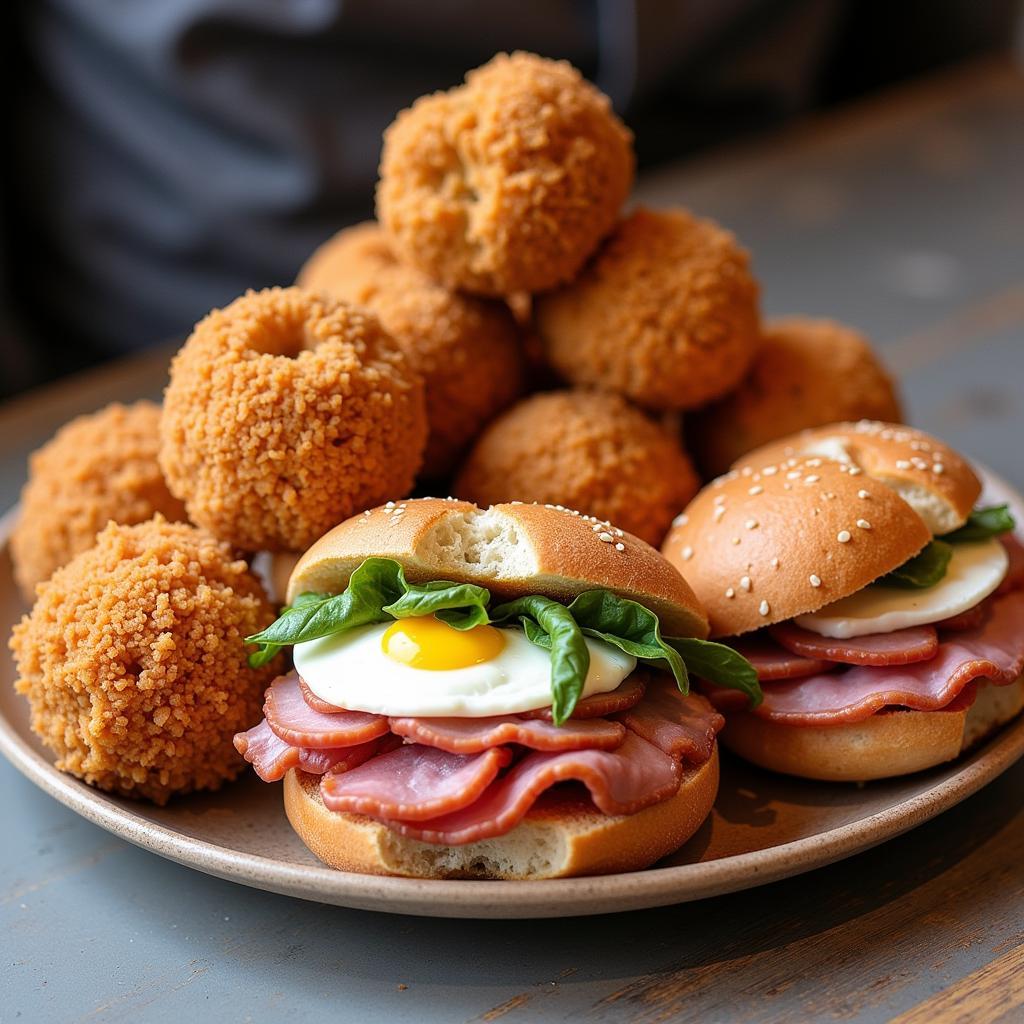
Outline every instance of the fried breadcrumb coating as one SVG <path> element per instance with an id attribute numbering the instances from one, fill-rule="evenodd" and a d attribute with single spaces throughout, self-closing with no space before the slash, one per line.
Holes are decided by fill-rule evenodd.
<path id="1" fill-rule="evenodd" d="M 160 511 L 167 519 L 185 521 L 185 506 L 169 492 L 158 463 L 160 409 L 154 402 L 142 401 L 129 406 L 114 403 L 94 413 L 71 420 L 30 457 L 29 478 L 21 493 L 20 517 L 10 539 L 15 578 L 26 601 L 32 601 L 36 585 L 50 577 L 54 571 L 94 543 L 97 533 L 111 520 L 124 524 L 140 523 Z"/>
<path id="2" fill-rule="evenodd" d="M 455 495 L 483 506 L 514 500 L 559 504 L 607 520 L 657 547 L 675 517 L 696 493 L 700 485 L 693 466 L 676 438 L 618 395 L 584 391 L 562 391 L 530 396 L 499 417 L 484 433 L 471 452 L 454 486 Z"/>
<path id="3" fill-rule="evenodd" d="M 191 520 L 242 550 L 302 550 L 334 525 L 356 512 L 409 492 L 421 462 L 427 431 L 422 379 L 373 314 L 298 288 L 273 288 L 249 293 L 203 319 L 173 361 L 161 424 L 160 462 L 172 492 L 184 499 Z"/>
<path id="4" fill-rule="evenodd" d="M 654 211 L 641 208 L 622 221 L 583 273 L 571 285 L 536 300 L 536 325 L 547 355 L 558 372 L 571 383 L 620 392 L 641 405 L 656 410 L 696 408 L 727 392 L 740 381 L 753 359 L 760 337 L 757 285 L 749 270 L 749 257 L 729 232 L 682 209 Z"/>
<path id="5" fill-rule="evenodd" d="M 449 291 L 413 267 L 398 261 L 378 224 L 367 223 L 341 231 L 317 250 L 299 273 L 298 285 L 370 309 L 408 355 L 411 364 L 424 377 L 429 434 L 421 476 L 436 480 L 448 475 L 485 424 L 514 400 L 521 390 L 524 369 L 518 329 L 506 305 Z"/>
<path id="6" fill-rule="evenodd" d="M 57 767 L 105 790 L 163 803 L 174 794 L 217 787 L 245 767 L 232 746 L 232 735 L 258 718 L 264 688 L 276 672 L 274 663 L 256 672 L 247 666 L 243 638 L 268 625 L 275 613 L 245 562 L 234 558 L 228 546 L 193 526 L 169 523 L 160 516 L 135 526 L 107 525 L 94 544 L 41 585 L 36 605 L 15 628 L 10 644 L 19 667 L 16 688 L 30 699 L 33 728 L 57 756 Z"/>
<path id="7" fill-rule="evenodd" d="M 789 317 L 767 324 L 761 346 L 750 373 L 735 391 L 698 414 L 691 424 L 692 445 L 702 469 L 709 475 L 723 474 L 742 454 L 776 439 L 809 428 L 843 420 L 873 419 L 901 423 L 902 413 L 896 387 L 865 337 L 852 328 L 830 320 Z"/>
<path id="8" fill-rule="evenodd" d="M 499 55 L 466 76 L 465 85 L 421 98 L 385 131 L 376 211 L 398 255 L 449 287 L 492 296 L 544 290 L 570 280 L 614 223 L 632 185 L 634 166 L 631 134 L 613 113 L 608 99 L 568 64 L 521 52 Z"/>

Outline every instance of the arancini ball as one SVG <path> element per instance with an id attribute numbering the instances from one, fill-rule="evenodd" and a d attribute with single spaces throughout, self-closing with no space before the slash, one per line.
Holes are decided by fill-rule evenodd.
<path id="1" fill-rule="evenodd" d="M 631 134 L 613 113 L 609 100 L 568 63 L 519 52 L 495 56 L 489 63 L 467 74 L 464 86 L 422 97 L 399 115 L 385 133 L 377 192 L 377 215 L 400 259 L 415 265 L 447 287 L 492 296 L 549 289 L 572 278 L 613 225 L 632 185 L 634 169 Z"/>
<path id="2" fill-rule="evenodd" d="M 689 425 L 688 438 L 701 469 L 708 475 L 720 475 L 740 456 L 773 440 L 809 428 L 843 420 L 874 419 L 899 423 L 903 417 L 896 387 L 866 338 L 854 329 L 831 320 L 791 317 L 775 320 L 766 326 L 761 346 L 750 372 L 735 391 L 694 416 Z"/>
<path id="3" fill-rule="evenodd" d="M 519 332 L 511 313 L 504 304 L 449 291 L 412 266 L 398 262 L 380 226 L 370 222 L 341 231 L 319 248 L 303 267 L 296 282 L 301 286 L 372 310 L 424 379 L 429 433 L 421 476 L 435 481 L 449 474 L 483 426 L 513 401 L 522 389 L 524 370 Z"/>
<path id="4" fill-rule="evenodd" d="M 563 378 L 573 384 L 615 391 L 652 410 L 691 409 L 705 404 L 732 389 L 748 370 L 759 341 L 758 287 L 750 271 L 748 254 L 737 243 L 733 235 L 709 220 L 702 220 L 681 209 L 657 211 L 639 208 L 620 223 L 589 265 L 572 284 L 537 299 L 535 307 L 536 327 L 549 360 Z"/>
<path id="5" fill-rule="evenodd" d="M 536 394 L 518 403 L 492 423 L 472 450 L 455 483 L 454 494 L 483 506 L 515 500 L 561 505 L 603 519 L 657 547 L 673 520 L 701 486 L 692 464 L 675 437 L 621 397 L 610 393 L 571 390 Z"/>
<path id="6" fill-rule="evenodd" d="M 50 577 L 54 571 L 94 543 L 97 534 L 110 521 L 128 525 L 145 521 L 158 512 L 171 520 L 186 521 L 185 507 L 168 489 L 158 463 L 160 406 L 145 400 L 126 406 L 115 402 L 94 413 L 74 418 L 30 457 L 28 479 L 21 493 L 19 518 L 10 540 L 15 579 L 26 601 L 32 601 L 36 585 Z"/>
<path id="7" fill-rule="evenodd" d="M 18 666 L 17 689 L 31 702 L 32 728 L 57 756 L 57 767 L 105 790 L 164 803 L 173 794 L 215 788 L 245 767 L 232 746 L 232 735 L 258 717 L 264 690 L 277 670 L 273 663 L 258 671 L 248 668 L 244 638 L 272 622 L 275 612 L 244 561 L 235 558 L 228 545 L 187 524 L 170 523 L 159 516 L 131 527 L 109 523 L 93 544 L 40 586 L 36 604 L 15 628 L 10 643 Z"/>
<path id="8" fill-rule="evenodd" d="M 242 550 L 303 550 L 327 530 L 358 511 L 408 493 L 421 463 L 427 432 L 422 378 L 373 314 L 298 288 L 272 288 L 247 294 L 202 320 L 173 360 L 161 423 L 160 462 L 171 491 L 184 500 L 191 520 Z"/>

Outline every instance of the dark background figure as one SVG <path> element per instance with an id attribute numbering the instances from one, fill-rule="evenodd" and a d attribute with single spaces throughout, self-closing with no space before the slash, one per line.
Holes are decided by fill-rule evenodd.
<path id="1" fill-rule="evenodd" d="M 821 108 L 973 55 L 1009 49 L 1020 17 L 1019 0 L 900 0 L 494 0 L 488 3 L 399 0 L 19 0 L 2 44 L 13 83 L 0 211 L 0 396 L 100 361 L 185 334 L 198 317 L 251 287 L 288 283 L 313 248 L 340 227 L 371 216 L 381 133 L 397 111 L 422 93 L 450 87 L 497 51 L 523 49 L 570 60 L 605 90 L 637 134 L 641 169 L 775 126 L 799 113 Z"/>

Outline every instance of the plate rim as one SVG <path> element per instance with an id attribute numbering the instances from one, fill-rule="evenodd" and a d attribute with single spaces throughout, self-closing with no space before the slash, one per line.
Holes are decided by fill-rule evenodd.
<path id="1" fill-rule="evenodd" d="M 531 881 L 493 881 L 422 879 L 343 872 L 321 865 L 294 864 L 191 837 L 138 813 L 130 806 L 60 771 L 28 745 L 5 714 L 0 713 L 0 752 L 28 780 L 86 820 L 142 848 L 190 868 L 248 886 L 316 902 L 389 913 L 452 918 L 531 918 L 585 916 L 679 904 L 752 888 L 834 863 L 910 831 L 979 791 L 1024 756 L 1024 716 L 1020 716 L 962 761 L 955 772 L 935 785 L 892 806 L 818 834 L 716 860 L 606 875 Z M 6 547 L 18 510 L 17 504 L 0 518 L 0 547 Z M 1002 478 L 976 463 L 991 482 L 1017 494 Z"/>

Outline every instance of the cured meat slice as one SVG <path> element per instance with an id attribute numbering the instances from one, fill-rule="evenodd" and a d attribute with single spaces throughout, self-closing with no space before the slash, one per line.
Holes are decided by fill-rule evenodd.
<path id="1" fill-rule="evenodd" d="M 696 693 L 685 695 L 680 692 L 673 679 L 666 677 L 652 680 L 642 701 L 619 716 L 628 729 L 671 756 L 695 764 L 702 764 L 711 757 L 716 736 L 725 723 L 723 717 L 713 709 L 707 699 Z"/>
<path id="2" fill-rule="evenodd" d="M 264 711 L 269 726 L 279 738 L 296 747 L 325 748 L 353 746 L 385 734 L 388 730 L 387 719 L 383 716 L 364 712 L 344 711 L 328 714 L 314 710 L 304 699 L 297 674 L 293 672 L 275 679 L 266 692 Z"/>
<path id="3" fill-rule="evenodd" d="M 771 636 L 784 648 L 800 656 L 847 664 L 879 666 L 903 665 L 928 660 L 934 657 L 938 648 L 938 639 L 935 627 L 930 625 L 917 626 L 888 633 L 871 634 L 842 640 L 826 637 L 801 628 L 791 622 L 784 622 L 770 627 Z"/>
<path id="4" fill-rule="evenodd" d="M 264 718 L 257 726 L 235 735 L 232 741 L 235 747 L 245 760 L 251 764 L 259 777 L 265 782 L 279 781 L 290 769 L 298 765 L 300 750 L 279 738 L 270 728 L 267 722 Z"/>
<path id="5" fill-rule="evenodd" d="M 604 719 L 571 720 L 561 727 L 543 719 L 526 719 L 516 715 L 482 718 L 451 718 L 399 717 L 388 719 L 391 731 L 412 741 L 455 753 L 464 754 L 478 753 L 489 748 L 506 744 L 517 744 L 534 749 L 552 751 L 595 748 L 600 749 L 614 749 L 620 745 L 625 735 L 625 728 L 622 724 Z"/>
<path id="6" fill-rule="evenodd" d="M 1013 682 L 1024 670 L 1024 591 L 1019 590 L 993 600 L 991 614 L 980 627 L 952 634 L 940 644 L 934 659 L 903 666 L 874 667 L 860 666 L 841 672 L 770 684 L 763 688 L 764 701 L 751 713 L 790 725 L 823 725 L 862 721 L 887 705 L 926 711 L 947 707 L 970 683 L 984 678 L 999 686 Z M 718 698 L 729 691 L 715 690 L 709 694 L 716 707 L 729 706 Z"/>
<path id="7" fill-rule="evenodd" d="M 976 628 L 984 622 L 991 609 L 991 599 L 985 599 L 973 607 L 956 615 L 935 623 L 936 630 L 945 631 L 959 631 Z"/>
<path id="8" fill-rule="evenodd" d="M 322 775 L 329 771 L 340 773 L 354 769 L 377 754 L 382 739 L 375 739 L 353 746 L 321 749 L 303 748 L 299 751 L 298 766 L 301 770 L 314 774 Z"/>
<path id="9" fill-rule="evenodd" d="M 520 822 L 543 792 L 560 782 L 577 781 L 586 786 L 595 805 L 604 813 L 612 815 L 631 814 L 675 795 L 681 780 L 681 769 L 678 761 L 628 730 L 625 740 L 616 751 L 585 750 L 559 753 L 531 752 L 477 799 L 461 808 L 429 820 L 417 821 L 384 819 L 389 826 L 404 835 L 437 844 L 460 845 L 506 834 Z"/>
<path id="10" fill-rule="evenodd" d="M 593 694 L 579 701 L 572 714 L 571 719 L 581 719 L 605 717 L 633 706 L 642 698 L 645 690 L 646 673 L 634 672 L 615 689 L 606 693 Z M 519 717 L 551 720 L 551 708 L 547 707 L 521 713 Z"/>
<path id="11" fill-rule="evenodd" d="M 1024 588 L 1024 546 L 1015 534 L 1008 534 L 999 538 L 1007 551 L 1009 562 L 1007 573 L 996 592 L 997 597 L 1012 591 Z"/>
<path id="12" fill-rule="evenodd" d="M 325 804 L 330 810 L 363 813 L 376 818 L 418 821 L 455 811 L 475 802 L 511 758 L 511 752 L 505 748 L 491 748 L 478 755 L 461 755 L 418 744 L 407 744 L 387 754 L 372 758 L 357 768 L 342 774 L 328 773 L 321 780 L 321 793 Z"/>
<path id="13" fill-rule="evenodd" d="M 797 678 L 827 671 L 833 666 L 829 662 L 796 654 L 780 646 L 765 633 L 757 633 L 751 636 L 743 636 L 730 641 L 730 645 L 748 660 L 756 670 L 759 681 L 763 681 Z M 747 698 L 743 697 L 744 704 Z"/>
<path id="14" fill-rule="evenodd" d="M 309 687 L 305 681 L 300 675 L 299 680 L 299 686 L 303 697 L 307 704 L 314 710 L 326 714 L 338 713 L 347 710 L 330 703 L 317 696 Z"/>

